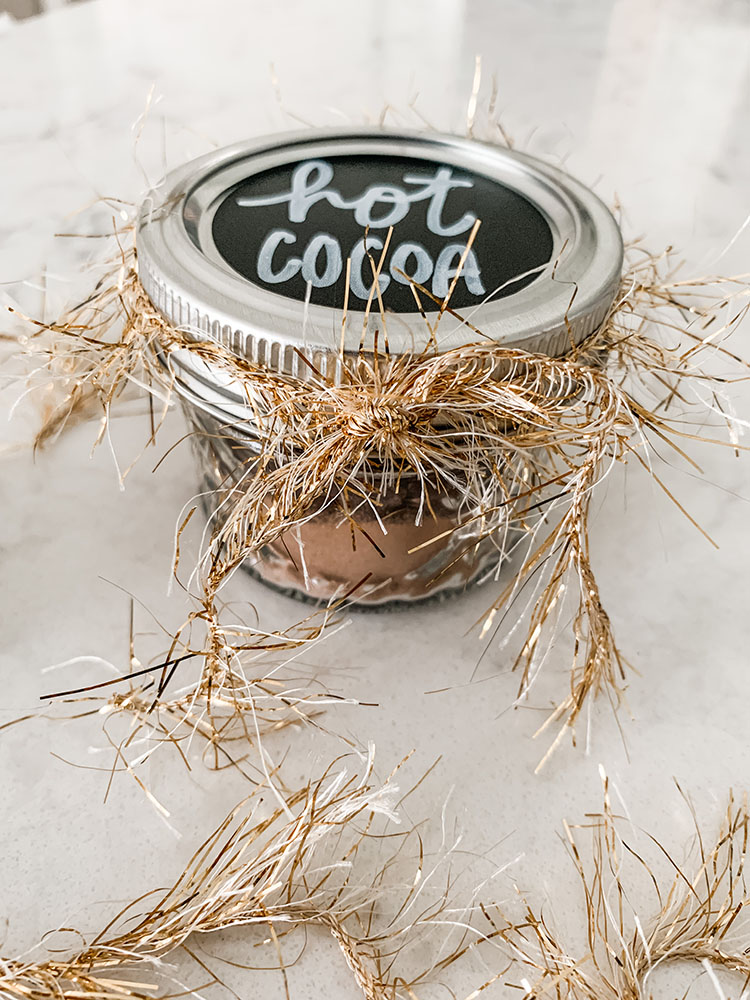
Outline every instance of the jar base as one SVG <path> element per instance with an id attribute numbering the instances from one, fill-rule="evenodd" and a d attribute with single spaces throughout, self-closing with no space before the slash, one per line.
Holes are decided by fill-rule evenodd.
<path id="1" fill-rule="evenodd" d="M 417 607 L 423 607 L 443 603 L 457 597 L 489 580 L 494 574 L 498 560 L 509 561 L 509 557 L 494 549 L 494 566 L 485 553 L 476 569 L 465 576 L 460 582 L 450 583 L 432 589 L 425 593 L 417 593 L 409 597 L 401 597 L 386 593 L 381 599 L 377 598 L 377 592 L 387 586 L 388 581 L 369 586 L 365 583 L 359 597 L 353 591 L 346 602 L 347 609 L 369 613 L 383 613 L 403 611 Z M 255 561 L 247 557 L 239 567 L 250 576 L 278 594 L 295 599 L 313 607 L 322 608 L 334 603 L 347 592 L 346 585 L 339 584 L 339 593 L 326 596 L 312 594 L 300 587 L 292 584 L 287 585 L 266 575 L 258 566 L 263 564 L 263 556 L 258 556 Z M 208 520 L 212 513 L 209 501 L 209 490 L 204 482 L 200 495 L 201 508 Z"/>
<path id="2" fill-rule="evenodd" d="M 347 610 L 369 614 L 387 614 L 391 612 L 400 612 L 444 603 L 459 597 L 467 591 L 483 584 L 482 578 L 488 575 L 485 567 L 474 576 L 468 579 L 461 586 L 448 587 L 408 599 L 388 597 L 379 602 L 374 601 L 358 600 L 354 595 L 346 602 Z M 313 607 L 323 608 L 331 603 L 335 604 L 335 598 L 327 600 L 321 597 L 317 597 L 293 586 L 285 586 L 265 577 L 250 560 L 246 558 L 240 568 L 252 578 L 271 590 L 283 596 L 288 597 Z"/>

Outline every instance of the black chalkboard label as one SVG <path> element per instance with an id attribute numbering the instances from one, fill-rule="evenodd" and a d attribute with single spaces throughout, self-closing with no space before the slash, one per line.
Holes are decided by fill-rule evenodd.
<path id="1" fill-rule="evenodd" d="M 418 292 L 424 311 L 436 311 L 449 290 L 477 218 L 481 223 L 449 301 L 453 308 L 468 308 L 490 299 L 512 295 L 533 281 L 553 254 L 552 230 L 541 212 L 521 194 L 480 174 L 428 160 L 379 155 L 355 157 L 334 156 L 299 161 L 249 177 L 226 193 L 213 218 L 213 240 L 220 255 L 233 269 L 254 284 L 291 298 L 304 300 L 308 293 L 313 304 L 342 308 L 344 303 L 347 261 L 351 260 L 348 309 L 365 310 L 373 283 L 373 265 L 378 266 L 391 225 L 393 229 L 378 281 L 385 309 L 412 313 L 418 310 L 409 279 L 424 287 L 434 297 Z M 378 311 L 377 296 L 373 292 L 371 309 Z"/>

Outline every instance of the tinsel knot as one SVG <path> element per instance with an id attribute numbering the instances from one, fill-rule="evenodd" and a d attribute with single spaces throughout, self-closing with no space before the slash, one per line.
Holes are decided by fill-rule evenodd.
<path id="1" fill-rule="evenodd" d="M 378 438 L 383 439 L 396 437 L 409 431 L 413 423 L 413 417 L 405 407 L 398 403 L 385 400 L 369 399 L 344 414 L 346 431 L 353 437 L 364 439 Z"/>

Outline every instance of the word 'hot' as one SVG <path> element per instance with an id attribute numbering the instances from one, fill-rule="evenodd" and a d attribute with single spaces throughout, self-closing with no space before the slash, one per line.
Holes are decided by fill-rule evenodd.
<path id="1" fill-rule="evenodd" d="M 349 249 L 351 292 L 362 300 L 371 295 L 371 283 L 365 279 L 365 260 L 373 250 L 382 250 L 384 240 L 368 231 L 389 228 L 406 219 L 414 203 L 427 202 L 425 219 L 428 232 L 441 239 L 456 237 L 470 230 L 477 220 L 473 212 L 465 212 L 457 219 L 446 218 L 449 193 L 456 188 L 473 188 L 472 180 L 454 177 L 450 167 L 440 166 L 431 176 L 403 175 L 403 183 L 409 187 L 392 184 L 371 184 L 357 197 L 347 200 L 333 185 L 334 167 L 325 160 L 308 160 L 298 165 L 292 174 L 290 189 L 276 194 L 249 197 L 237 196 L 238 207 L 247 208 L 286 204 L 289 224 L 304 223 L 312 206 L 324 201 L 334 210 L 352 213 L 356 224 L 369 232 Z M 342 275 L 344 258 L 340 240 L 331 233 L 317 232 L 309 239 L 300 256 L 283 256 L 282 247 L 297 245 L 297 234 L 286 228 L 273 228 L 262 241 L 257 259 L 257 275 L 262 283 L 280 286 L 299 275 L 315 289 L 334 285 Z M 460 275 L 472 295 L 483 296 L 485 291 L 476 255 L 465 243 L 448 242 L 439 249 L 436 259 L 424 245 L 414 240 L 406 240 L 395 246 L 388 263 L 388 272 L 378 277 L 379 290 L 384 294 L 392 279 L 402 284 L 413 282 L 424 285 L 431 281 L 433 295 L 441 299 L 445 297 L 464 257 Z"/>

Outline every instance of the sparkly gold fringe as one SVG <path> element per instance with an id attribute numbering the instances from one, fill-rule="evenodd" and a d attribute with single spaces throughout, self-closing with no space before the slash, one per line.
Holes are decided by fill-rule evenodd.
<path id="1" fill-rule="evenodd" d="M 586 921 L 584 949 L 563 942 L 541 913 L 527 904 L 523 919 L 501 933 L 524 975 L 521 995 L 538 1000 L 547 996 L 563 1000 L 641 1000 L 652 995 L 649 979 L 659 970 L 690 962 L 716 980 L 716 969 L 737 974 L 743 997 L 750 982 L 750 895 L 746 875 L 750 821 L 746 796 L 738 800 L 730 794 L 722 827 L 715 841 L 706 836 L 688 799 L 695 826 L 694 844 L 686 861 L 677 861 L 678 854 L 645 831 L 629 829 L 629 822 L 613 813 L 606 780 L 604 810 L 576 829 L 565 825 L 566 844 L 579 878 Z M 653 910 L 641 902 L 649 893 L 653 898 Z M 589 848 L 581 843 L 585 830 L 591 837 Z"/>
<path id="2" fill-rule="evenodd" d="M 297 632 L 233 636 L 221 623 L 217 605 L 222 586 L 243 559 L 316 514 L 316 503 L 347 490 L 373 505 L 375 476 L 382 489 L 396 484 L 405 469 L 418 477 L 424 491 L 461 491 L 466 519 L 480 519 L 487 536 L 512 519 L 528 536 L 526 557 L 484 618 L 482 636 L 493 635 L 512 607 L 525 603 L 527 638 L 515 662 L 521 673 L 519 698 L 525 697 L 555 635 L 563 607 L 572 608 L 574 645 L 569 692 L 544 724 L 559 727 L 542 764 L 568 731 L 575 740 L 575 725 L 589 696 L 606 691 L 616 706 L 624 690 L 627 675 L 593 571 L 588 538 L 589 510 L 594 489 L 614 464 L 636 459 L 680 507 L 651 466 L 651 444 L 666 445 L 690 464 L 681 441 L 706 440 L 687 422 L 691 408 L 702 420 L 710 410 L 727 424 L 729 444 L 737 449 L 736 426 L 721 402 L 728 379 L 701 366 L 708 357 L 739 369 L 745 364 L 724 347 L 724 340 L 748 310 L 746 277 L 677 281 L 668 254 L 657 258 L 631 246 L 619 294 L 602 327 L 560 359 L 498 346 L 477 336 L 476 343 L 447 351 L 393 356 L 376 346 L 342 362 L 343 375 L 336 382 L 310 367 L 300 379 L 238 357 L 219 344 L 170 325 L 152 305 L 138 279 L 134 248 L 125 249 L 130 232 L 118 235 L 118 251 L 91 296 L 54 324 L 38 324 L 26 347 L 64 387 L 62 400 L 46 417 L 36 440 L 40 446 L 95 406 L 102 415 L 99 441 L 104 436 L 111 408 L 130 385 L 145 386 L 164 404 L 149 441 L 153 440 L 175 387 L 168 371 L 170 354 L 183 349 L 245 387 L 260 439 L 262 455 L 242 491 L 236 491 L 201 560 L 199 605 L 186 625 L 205 624 L 206 638 L 199 650 L 179 632 L 165 662 L 167 673 L 178 655 L 203 654 L 202 693 L 222 691 L 240 712 L 249 705 L 232 662 L 236 650 L 291 647 L 315 637 L 328 619 L 307 620 Z M 453 312 L 446 300 L 429 332 L 432 343 L 441 317 Z"/>
<path id="3" fill-rule="evenodd" d="M 696 830 L 687 858 L 613 811 L 606 778 L 604 808 L 579 826 L 564 825 L 566 843 L 581 886 L 582 944 L 572 944 L 560 936 L 541 908 L 521 897 L 519 914 L 473 897 L 470 906 L 454 907 L 451 882 L 428 897 L 422 893 L 424 857 L 420 840 L 414 868 L 395 906 L 392 872 L 386 888 L 382 876 L 395 865 L 395 854 L 365 883 L 354 877 L 360 853 L 370 839 L 384 836 L 375 823 L 378 814 L 392 819 L 397 792 L 390 779 L 380 786 L 372 781 L 371 759 L 360 773 L 348 773 L 339 760 L 320 778 L 269 809 L 267 785 L 238 805 L 195 854 L 176 883 L 143 913 L 144 897 L 133 902 L 84 948 L 65 959 L 0 959 L 0 995 L 9 1000 L 48 1000 L 86 996 L 109 1000 L 148 1000 L 173 981 L 163 958 L 182 949 L 205 971 L 212 972 L 189 948 L 190 937 L 234 927 L 268 927 L 284 973 L 281 939 L 296 928 L 322 928 L 334 938 L 365 1000 L 415 1000 L 425 985 L 437 986 L 443 973 L 476 947 L 489 947 L 484 966 L 497 969 L 465 998 L 473 1000 L 497 981 L 525 1000 L 638 1000 L 651 995 L 646 986 L 659 970 L 692 963 L 716 981 L 716 969 L 736 976 L 743 992 L 750 984 L 750 895 L 746 875 L 750 828 L 747 799 L 729 796 L 723 825 L 714 841 L 706 835 L 688 798 Z M 422 968 L 411 955 L 413 945 L 429 935 L 431 956 L 442 932 L 441 956 Z"/>
<path id="4" fill-rule="evenodd" d="M 404 959 L 428 929 L 436 932 L 432 949 L 441 938 L 448 951 L 438 962 L 443 970 L 480 941 L 492 940 L 492 932 L 473 930 L 474 908 L 450 910 L 451 876 L 435 891 L 425 889 L 420 878 L 425 861 L 420 844 L 403 890 L 381 885 L 384 874 L 403 858 L 405 840 L 417 838 L 410 832 L 399 835 L 377 825 L 378 816 L 392 821 L 399 796 L 392 776 L 382 785 L 372 779 L 372 756 L 358 767 L 343 759 L 330 765 L 325 775 L 270 807 L 269 785 L 264 785 L 236 807 L 196 852 L 175 884 L 152 903 L 144 896 L 130 904 L 81 950 L 67 958 L 32 961 L 0 959 L 0 995 L 7 1000 L 69 1000 L 84 996 L 106 1000 L 145 1000 L 172 983 L 164 958 L 181 948 L 198 963 L 188 945 L 190 937 L 236 927 L 267 927 L 284 972 L 281 938 L 297 928 L 321 928 L 333 936 L 365 1000 L 414 999 L 414 987 L 438 974 L 434 967 L 419 971 L 418 958 Z M 372 869 L 366 883 L 354 877 L 362 849 L 383 836 L 398 838 L 397 854 Z M 435 861 L 449 869 L 450 856 Z"/>

